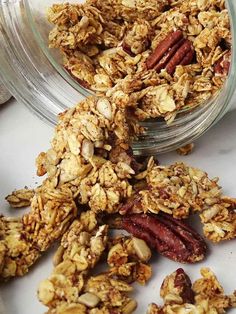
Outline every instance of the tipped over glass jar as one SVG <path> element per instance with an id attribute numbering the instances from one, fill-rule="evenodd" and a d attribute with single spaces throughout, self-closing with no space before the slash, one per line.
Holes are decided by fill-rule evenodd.
<path id="1" fill-rule="evenodd" d="M 227 40 L 223 40 L 218 44 L 220 51 L 211 56 L 217 62 L 201 72 L 207 77 L 211 77 L 223 55 L 227 55 L 226 49 L 231 50 L 231 67 L 227 69 L 228 75 L 222 87 L 217 90 L 217 83 L 211 97 L 204 97 L 209 90 L 208 81 L 199 81 L 201 87 L 198 91 L 202 102 L 196 105 L 193 100 L 195 96 L 184 79 L 178 81 L 182 70 L 188 68 L 187 78 L 193 72 L 199 76 L 199 70 L 196 65 L 199 61 L 200 55 L 194 56 L 191 50 L 194 45 L 194 39 L 204 29 L 211 30 L 212 24 L 217 23 L 216 17 L 201 15 L 201 23 L 188 12 L 173 12 L 171 17 L 168 12 L 172 10 L 171 3 L 180 3 L 180 1 L 166 1 L 171 5 L 166 5 L 165 1 L 155 1 L 156 7 L 151 7 L 153 0 L 148 0 L 148 12 L 142 7 L 143 1 L 126 0 L 112 1 L 116 4 L 107 14 L 111 20 L 108 24 L 105 18 L 90 10 L 88 14 L 96 18 L 93 22 L 91 17 L 82 19 L 79 12 L 71 17 L 76 22 L 61 19 L 60 6 L 48 12 L 50 23 L 46 17 L 46 11 L 56 3 L 65 6 L 64 1 L 54 0 L 37 2 L 32 0 L 0 0 L 0 20 L 1 30 L 0 74 L 11 94 L 41 118 L 55 125 L 58 114 L 94 92 L 104 93 L 108 87 L 108 93 L 115 92 L 117 84 L 122 86 L 122 80 L 134 81 L 132 93 L 137 96 L 138 110 L 134 113 L 142 117 L 152 118 L 142 122 L 146 129 L 146 133 L 133 142 L 134 153 L 138 155 L 147 155 L 170 151 L 193 141 L 202 135 L 233 106 L 236 81 L 235 69 L 236 59 L 235 51 L 236 33 L 233 26 L 236 22 L 236 2 L 232 0 L 225 1 L 230 16 L 231 32 L 231 47 L 227 46 Z M 126 63 L 122 64 L 117 76 L 111 70 L 113 63 L 105 64 L 103 56 L 115 52 L 121 57 L 125 56 Z M 183 87 L 181 92 L 186 94 L 185 101 L 181 100 L 177 106 L 172 91 L 169 95 L 165 87 L 175 83 Z M 96 43 L 91 45 L 88 38 L 87 45 L 82 45 L 78 38 L 82 29 L 90 27 L 98 32 L 92 35 Z M 222 1 L 191 0 L 191 5 L 208 10 L 207 6 L 214 2 L 219 3 L 215 16 L 220 14 Z M 153 96 L 164 103 L 164 109 L 159 106 L 157 112 L 151 107 L 148 116 L 145 110 Z M 210 47 L 214 41 L 214 35 L 209 30 L 209 35 L 205 34 L 205 45 Z M 173 58 L 182 48 L 182 56 L 173 69 Z M 83 65 L 94 66 L 91 73 L 83 73 Z M 118 19 L 115 15 L 119 3 L 124 9 Z M 90 4 L 96 3 L 101 6 L 107 1 L 89 0 Z M 201 57 L 206 59 L 212 53 L 206 49 Z M 171 44 L 163 50 L 163 42 L 167 38 Z M 163 14 L 155 13 L 161 4 L 165 4 L 161 9 Z M 136 73 L 129 67 L 130 63 L 135 64 Z M 178 42 L 171 40 L 172 35 L 178 36 Z M 89 77 L 86 83 L 80 78 L 84 76 Z M 89 34 L 84 31 L 82 42 Z M 158 52 L 153 61 L 152 55 L 155 51 Z M 168 32 L 172 22 L 173 32 Z M 61 34 L 63 38 L 59 38 L 55 30 Z M 141 45 L 135 45 L 137 37 Z M 192 29 L 187 25 L 191 19 Z M 69 3 L 75 3 L 83 2 L 74 0 Z M 81 54 L 83 63 L 79 65 L 77 61 L 81 61 Z M 190 84 L 193 89 L 194 78 Z M 93 83 L 88 84 L 90 77 Z M 110 27 L 111 31 L 107 31 L 106 27 Z M 195 69 L 191 68 L 191 60 Z M 143 73 L 146 65 L 147 73 Z M 53 22 L 56 26 L 53 32 Z M 174 91 L 175 98 L 178 93 Z M 155 26 L 157 31 L 153 33 Z M 50 44 L 48 38 L 50 32 Z M 165 18 L 168 22 L 166 27 Z"/>

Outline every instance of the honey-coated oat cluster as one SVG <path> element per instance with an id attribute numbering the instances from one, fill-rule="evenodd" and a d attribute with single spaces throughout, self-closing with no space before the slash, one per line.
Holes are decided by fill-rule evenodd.
<path id="1" fill-rule="evenodd" d="M 164 116 L 168 120 L 173 118 L 177 110 L 198 99 L 207 98 L 219 88 L 227 74 L 221 66 L 230 50 L 230 37 L 228 17 L 223 1 L 212 0 L 170 1 L 137 0 L 101 1 L 89 0 L 83 5 L 54 5 L 49 12 L 49 20 L 57 25 L 50 35 L 51 47 L 59 47 L 63 52 L 67 69 L 90 87 L 99 92 L 60 114 L 50 149 L 39 154 L 36 161 L 37 174 L 45 177 L 41 185 L 33 190 L 25 189 L 15 191 L 5 198 L 11 206 L 17 208 L 30 206 L 30 210 L 20 218 L 0 217 L 0 279 L 5 280 L 26 274 L 35 261 L 59 239 L 60 245 L 53 259 L 54 268 L 50 276 L 39 284 L 38 298 L 48 309 L 48 314 L 88 313 L 93 314 L 132 314 L 138 303 L 129 296 L 133 281 L 143 285 L 151 278 L 153 268 L 148 264 L 153 250 L 172 260 L 183 263 L 195 263 L 204 259 L 207 249 L 206 241 L 184 220 L 193 214 L 199 214 L 206 239 L 217 242 L 236 238 L 236 199 L 224 196 L 216 178 L 210 179 L 204 171 L 179 163 L 162 167 L 153 157 L 142 159 L 133 157 L 131 145 L 133 139 L 144 131 L 137 121 L 152 117 Z M 226 296 L 211 270 L 203 269 L 201 279 L 192 284 L 183 270 L 179 270 L 166 278 L 160 291 L 165 303 L 162 308 L 154 304 L 149 306 L 148 314 L 200 313 L 221 314 L 227 309 L 236 306 L 236 295 Z M 109 229 L 125 229 L 130 235 L 112 236 Z M 97 274 L 97 265 L 100 261 L 108 264 L 103 273 Z M 182 149 L 181 153 L 185 154 L 192 150 L 192 145 Z M 205 36 L 209 37 L 211 33 L 211 41 L 205 41 Z"/>

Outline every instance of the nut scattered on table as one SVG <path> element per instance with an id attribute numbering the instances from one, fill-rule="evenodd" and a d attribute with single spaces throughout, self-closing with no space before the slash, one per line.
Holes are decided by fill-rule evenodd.
<path id="1" fill-rule="evenodd" d="M 206 253 L 206 244 L 201 236 L 184 222 L 174 218 L 166 214 L 160 213 L 156 216 L 144 214 L 134 214 L 125 216 L 118 219 L 113 223 L 119 228 L 124 229 L 134 235 L 146 241 L 148 245 L 164 256 L 181 263 L 195 263 L 203 259 Z"/>

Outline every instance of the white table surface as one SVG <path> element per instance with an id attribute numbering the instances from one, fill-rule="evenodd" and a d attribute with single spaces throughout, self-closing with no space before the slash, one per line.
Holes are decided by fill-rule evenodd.
<path id="1" fill-rule="evenodd" d="M 35 173 L 34 161 L 38 153 L 47 149 L 53 132 L 52 128 L 31 113 L 23 106 L 13 100 L 0 107 L 0 214 L 9 215 L 20 215 L 25 211 L 10 209 L 4 198 L 13 190 L 26 186 L 32 188 L 40 182 Z M 221 185 L 225 194 L 236 197 L 236 110 L 227 115 L 213 128 L 196 142 L 194 154 L 184 157 L 179 156 L 174 152 L 160 156 L 159 160 L 165 165 L 182 159 L 189 164 L 206 170 L 211 177 L 219 176 Z M 33 267 L 27 276 L 0 285 L 1 294 L 5 304 L 7 314 L 41 314 L 45 312 L 45 308 L 37 301 L 36 292 L 38 283 L 49 275 L 52 269 L 51 256 L 53 252 L 49 252 Z M 210 251 L 207 258 L 203 262 L 193 265 L 184 265 L 184 269 L 190 274 L 192 279 L 198 278 L 200 267 L 209 266 L 214 270 L 228 293 L 236 288 L 236 241 L 231 241 L 218 245 L 210 245 Z M 135 295 L 140 305 L 136 313 L 144 314 L 148 303 L 158 301 L 160 284 L 165 276 L 176 269 L 181 265 L 156 255 L 152 260 L 154 275 L 152 279 L 146 287 L 135 286 Z M 236 313 L 236 309 L 229 312 Z M 201 227 L 196 222 L 197 228 Z"/>

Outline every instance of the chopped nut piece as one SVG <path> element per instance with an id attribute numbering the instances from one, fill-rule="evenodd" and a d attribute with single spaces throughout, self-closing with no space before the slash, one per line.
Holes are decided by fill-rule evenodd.
<path id="1" fill-rule="evenodd" d="M 169 215 L 159 213 L 159 215 L 154 216 L 142 214 L 134 214 L 119 218 L 115 220 L 114 226 L 118 228 L 124 229 L 133 235 L 145 240 L 149 246 L 157 250 L 161 254 L 175 261 L 183 263 L 194 263 L 200 261 L 205 257 L 206 249 L 206 245 L 202 237 L 184 222 L 180 220 L 176 219 Z"/>

